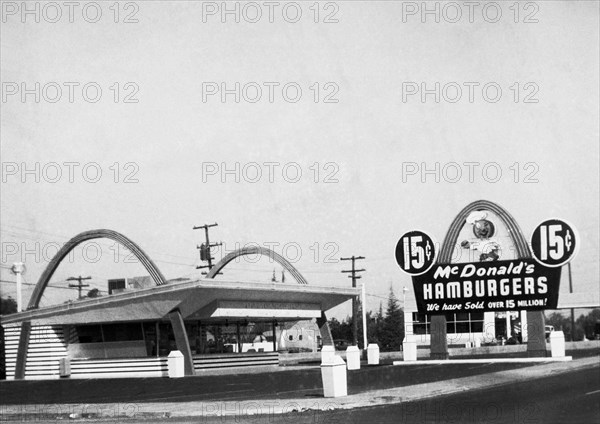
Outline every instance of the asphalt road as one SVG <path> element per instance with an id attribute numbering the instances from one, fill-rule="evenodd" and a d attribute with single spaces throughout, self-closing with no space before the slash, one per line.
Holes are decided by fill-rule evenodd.
<path id="1" fill-rule="evenodd" d="M 505 386 L 463 393 L 421 401 L 387 406 L 326 413 L 323 422 L 334 423 L 351 423 L 366 422 L 389 423 L 512 423 L 553 423 L 594 424 L 600 422 L 600 368 L 596 367 L 565 374 L 551 376 L 522 383 L 517 383 Z M 300 421 L 285 421 L 288 422 L 304 422 Z"/>
<path id="2" fill-rule="evenodd" d="M 285 415 L 255 416 L 205 417 L 186 420 L 179 419 L 143 420 L 143 422 L 162 422 L 172 424 L 195 423 L 280 423 L 309 424 L 324 423 L 331 424 L 368 423 L 421 424 L 425 423 L 480 424 L 595 424 L 600 422 L 600 367 L 595 367 L 566 374 L 554 375 L 526 382 L 507 385 L 499 387 L 439 397 L 427 400 L 377 407 L 335 411 L 306 411 Z M 127 422 L 142 422 L 137 420 Z"/>

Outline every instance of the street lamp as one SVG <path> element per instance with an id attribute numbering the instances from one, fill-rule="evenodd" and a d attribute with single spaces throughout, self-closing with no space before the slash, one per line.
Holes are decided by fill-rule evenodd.
<path id="1" fill-rule="evenodd" d="M 23 310 L 22 303 L 22 275 L 26 269 L 25 264 L 21 262 L 18 262 L 13 264 L 11 268 L 12 273 L 16 275 L 16 279 L 17 301 L 17 312 L 21 312 Z"/>

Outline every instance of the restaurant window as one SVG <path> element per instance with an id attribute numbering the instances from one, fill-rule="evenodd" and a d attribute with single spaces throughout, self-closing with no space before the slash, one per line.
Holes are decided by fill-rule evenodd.
<path id="1" fill-rule="evenodd" d="M 214 325 L 201 326 L 201 343 L 202 347 L 198 353 L 207 354 L 219 353 L 217 354 L 238 352 L 237 328 L 235 324 L 222 325 L 216 324 Z"/>
<path id="2" fill-rule="evenodd" d="M 470 331 L 470 326 L 468 320 L 466 321 L 456 321 L 455 326 L 456 330 L 456 333 L 469 333 Z"/>
<path id="3" fill-rule="evenodd" d="M 102 336 L 102 330 L 100 325 L 85 325 L 81 326 L 77 326 L 76 329 L 78 337 L 79 343 L 100 343 L 103 341 Z"/>
<path id="4" fill-rule="evenodd" d="M 471 332 L 474 333 L 482 333 L 483 331 L 483 321 L 472 321 L 471 324 Z"/>
<path id="5" fill-rule="evenodd" d="M 172 351 L 177 350 L 175 338 L 173 330 L 171 324 L 167 323 L 161 322 L 158 327 L 159 333 L 159 347 L 158 345 L 159 356 L 166 356 Z"/>
<path id="6" fill-rule="evenodd" d="M 453 313 L 445 313 L 447 332 L 448 334 L 452 333 L 456 333 L 456 323 L 455 314 Z"/>
<path id="7" fill-rule="evenodd" d="M 251 344 L 255 345 L 258 343 L 272 342 L 272 324 L 267 322 L 247 322 L 249 323 L 240 324 L 241 340 L 241 344 Z M 260 349 L 260 346 L 250 346 L 247 348 L 251 349 L 256 348 Z"/>
<path id="8" fill-rule="evenodd" d="M 469 313 L 467 312 L 459 312 L 455 314 L 454 313 L 455 327 L 455 332 L 458 333 L 469 333 L 470 331 Z"/>
<path id="9" fill-rule="evenodd" d="M 117 324 L 106 324 L 102 325 L 102 329 L 104 336 L 104 341 L 107 342 L 136 341 L 143 340 L 143 332 L 141 323 L 119 323 Z"/>
<path id="10" fill-rule="evenodd" d="M 484 313 L 482 312 L 471 312 L 470 315 L 471 332 L 473 333 L 478 332 L 483 332 L 484 317 Z"/>
<path id="11" fill-rule="evenodd" d="M 154 322 L 145 322 L 141 325 L 143 325 L 144 338 L 146 346 L 148 356 L 158 356 L 158 348 L 157 343 L 158 345 L 157 331 L 158 323 Z"/>
<path id="12" fill-rule="evenodd" d="M 413 313 L 413 334 L 429 334 L 429 325 L 428 318 L 429 318 L 426 314 L 418 313 Z"/>
<path id="13" fill-rule="evenodd" d="M 446 319 L 446 330 L 448 334 L 459 333 L 470 333 L 483 332 L 483 328 L 484 312 L 478 312 L 472 313 L 464 312 L 457 313 L 448 313 L 445 315 Z M 423 313 L 413 313 L 413 334 L 431 334 L 431 316 Z"/>

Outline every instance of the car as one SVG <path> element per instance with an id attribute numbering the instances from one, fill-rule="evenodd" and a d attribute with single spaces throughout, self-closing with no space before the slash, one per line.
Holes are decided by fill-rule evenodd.
<path id="1" fill-rule="evenodd" d="M 546 325 L 545 328 L 545 338 L 548 339 L 549 339 L 550 333 L 556 330 L 554 328 L 552 325 Z"/>

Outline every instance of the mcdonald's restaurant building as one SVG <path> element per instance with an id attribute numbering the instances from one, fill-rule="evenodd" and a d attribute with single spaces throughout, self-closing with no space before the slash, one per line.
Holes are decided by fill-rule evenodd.
<path id="1" fill-rule="evenodd" d="M 75 236 L 51 261 L 35 288 L 27 310 L 2 317 L 1 324 L 4 331 L 6 379 L 108 378 L 113 377 L 168 377 L 168 354 L 177 349 L 184 357 L 185 375 L 194 375 L 204 369 L 278 364 L 280 352 L 317 351 L 320 345 L 333 343 L 325 312 L 359 295 L 358 289 L 311 286 L 294 267 L 274 252 L 263 248 L 250 248 L 230 253 L 213 267 L 205 279 L 167 281 L 153 263 L 138 246 L 120 234 L 109 230 L 94 230 Z M 146 287 L 123 287 L 119 290 L 110 287 L 112 293 L 106 296 L 47 307 L 38 307 L 39 301 L 54 271 L 62 259 L 79 243 L 93 238 L 110 238 L 121 243 L 137 256 L 149 272 L 151 281 Z M 269 255 L 283 266 L 298 283 L 263 283 L 216 280 L 212 279 L 227 263 L 239 256 L 251 254 Z"/>

